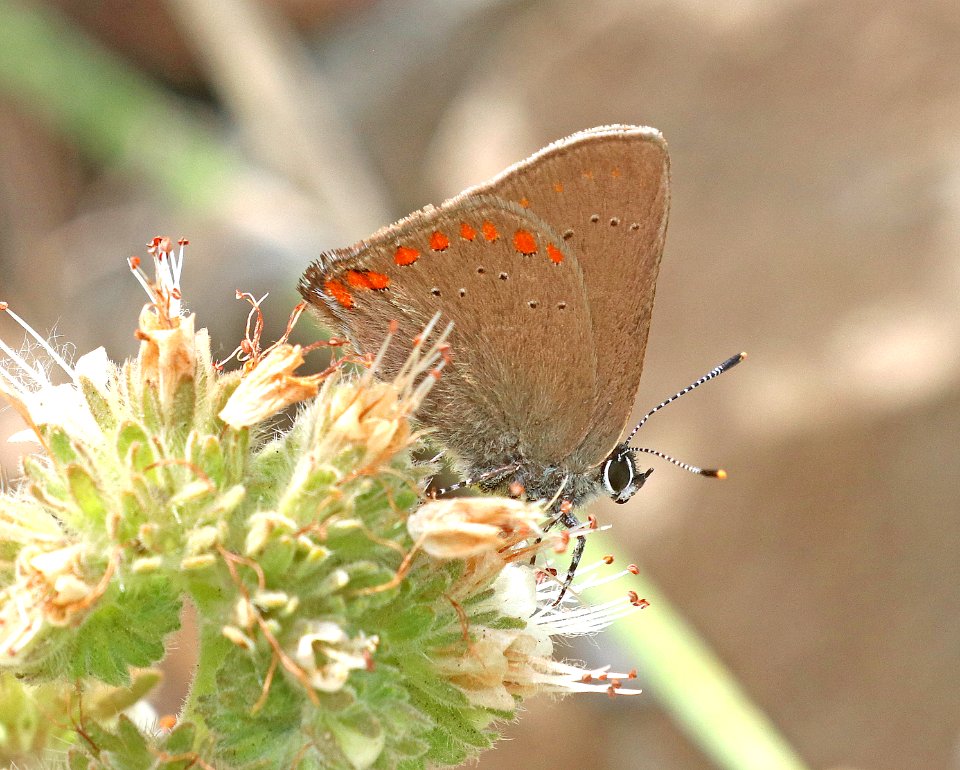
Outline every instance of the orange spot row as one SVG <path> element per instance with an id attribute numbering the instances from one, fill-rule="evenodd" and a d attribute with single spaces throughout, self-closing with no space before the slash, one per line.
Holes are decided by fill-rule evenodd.
<path id="1" fill-rule="evenodd" d="M 385 289 L 389 283 L 387 276 L 366 271 L 348 271 L 346 277 L 349 284 L 355 288 L 368 289 Z M 534 233 L 521 229 L 514 232 L 513 247 L 520 253 L 528 257 L 538 252 L 538 246 Z M 400 266 L 407 266 L 416 262 L 422 254 L 419 250 L 410 246 L 398 245 L 394 254 L 394 262 Z M 439 230 L 431 234 L 429 240 L 430 248 L 435 251 L 443 251 L 450 247 L 450 237 Z M 494 242 L 500 238 L 500 232 L 491 220 L 484 220 L 481 224 L 480 231 L 487 242 Z M 469 222 L 462 221 L 459 230 L 461 238 L 468 241 L 474 241 L 479 233 Z M 556 265 L 563 261 L 563 253 L 552 243 L 547 245 L 547 255 Z"/>

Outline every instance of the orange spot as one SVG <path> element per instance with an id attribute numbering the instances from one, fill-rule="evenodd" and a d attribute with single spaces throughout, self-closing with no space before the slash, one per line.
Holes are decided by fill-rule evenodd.
<path id="1" fill-rule="evenodd" d="M 438 231 L 435 231 L 430 238 L 430 248 L 436 251 L 443 251 L 449 247 L 449 239 L 445 234 Z"/>
<path id="2" fill-rule="evenodd" d="M 420 252 L 414 248 L 403 246 L 398 246 L 394 258 L 397 265 L 406 266 L 415 263 L 420 256 Z"/>
<path id="3" fill-rule="evenodd" d="M 462 222 L 460 226 L 460 234 L 462 238 L 469 241 L 473 241 L 477 234 L 475 229 L 471 225 L 466 222 Z"/>
<path id="4" fill-rule="evenodd" d="M 348 270 L 345 275 L 347 283 L 352 287 L 367 290 L 382 290 L 388 287 L 390 282 L 389 277 L 384 274 L 378 273 L 371 271 L 364 271 Z"/>
<path id="5" fill-rule="evenodd" d="M 553 188 L 555 192 L 560 193 L 564 192 L 564 188 L 563 183 L 558 181 L 553 184 Z"/>
<path id="6" fill-rule="evenodd" d="M 499 234 L 494 224 L 488 220 L 486 220 L 482 223 L 481 228 L 483 235 L 486 240 L 491 242 L 496 240 L 499 238 Z"/>
<path id="7" fill-rule="evenodd" d="M 177 725 L 177 717 L 171 713 L 158 717 L 157 723 L 160 728 L 165 731 L 170 731 Z"/>
<path id="8" fill-rule="evenodd" d="M 518 201 L 518 203 L 521 207 L 525 208 L 529 207 L 530 203 L 528 199 L 525 196 Z"/>
<path id="9" fill-rule="evenodd" d="M 384 274 L 371 271 L 367 271 L 366 276 L 370 284 L 370 287 L 375 290 L 382 290 L 387 288 L 390 284 L 390 280 L 388 276 Z"/>
<path id="10" fill-rule="evenodd" d="M 621 172 L 619 168 L 618 167 L 614 167 L 611 171 L 611 175 L 612 177 L 617 178 L 621 176 Z"/>
<path id="11" fill-rule="evenodd" d="M 537 252 L 537 246 L 535 238 L 530 232 L 523 230 L 517 230 L 514 235 L 513 240 L 515 249 L 521 253 L 528 256 Z"/>
<path id="12" fill-rule="evenodd" d="M 368 289 L 372 288 L 366 273 L 354 270 L 348 270 L 345 275 L 346 281 L 351 287 L 361 289 Z"/>
<path id="13" fill-rule="evenodd" d="M 349 291 L 339 280 L 329 279 L 324 282 L 324 291 L 338 302 L 342 306 L 348 309 L 352 308 L 354 304 L 353 299 Z"/>
<path id="14" fill-rule="evenodd" d="M 563 259 L 563 255 L 561 251 L 550 242 L 547 246 L 547 253 L 552 262 L 556 264 L 560 264 Z"/>

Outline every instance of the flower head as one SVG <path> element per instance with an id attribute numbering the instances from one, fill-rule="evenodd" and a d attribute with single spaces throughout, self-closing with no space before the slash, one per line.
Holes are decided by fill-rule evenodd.
<path id="1" fill-rule="evenodd" d="M 182 721 L 205 722 L 202 741 L 178 737 L 179 755 L 191 762 L 217 736 L 212 761 L 228 766 L 312 764 L 350 768 L 459 764 L 493 741 L 492 720 L 512 714 L 523 699 L 542 692 L 619 691 L 624 676 L 556 660 L 555 639 L 594 632 L 643 606 L 636 595 L 590 607 L 583 596 L 602 582 L 605 563 L 582 569 L 563 599 L 555 569 L 543 562 L 567 551 L 571 536 L 595 536 L 592 524 L 571 531 L 552 529 L 543 503 L 488 497 L 422 501 L 423 484 L 432 467 L 412 460 L 419 435 L 410 422 L 447 363 L 446 334 L 434 319 L 414 341 L 398 339 L 395 326 L 361 373 L 348 373 L 338 359 L 320 374 L 297 374 L 309 349 L 287 341 L 302 306 L 295 309 L 282 339 L 263 347 L 260 300 L 238 292 L 252 306 L 245 335 L 235 354 L 242 367 L 229 374 L 211 360 L 209 336 L 183 311 L 180 284 L 185 244 L 158 237 L 149 246 L 155 274 L 149 279 L 135 257 L 129 265 L 150 299 L 138 318 L 138 359 L 116 366 L 100 348 L 71 363 L 2 304 L 47 353 L 59 377 L 0 342 L 9 362 L 0 371 L 0 390 L 24 418 L 43 451 L 25 459 L 21 484 L 0 492 L 0 591 L 0 667 L 63 676 L 67 693 L 94 679 L 120 686 L 133 679 L 132 667 L 153 663 L 163 655 L 163 636 L 178 624 L 181 596 L 190 596 L 201 615 L 201 667 Z M 410 347 L 407 361 L 393 379 L 380 379 L 380 363 L 393 344 Z M 283 407 L 304 401 L 288 430 L 263 430 Z M 149 742 L 153 757 L 167 751 Z"/>

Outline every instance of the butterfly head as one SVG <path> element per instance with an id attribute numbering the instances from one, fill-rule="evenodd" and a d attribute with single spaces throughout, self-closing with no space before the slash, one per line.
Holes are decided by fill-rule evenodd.
<path id="1" fill-rule="evenodd" d="M 652 472 L 652 468 L 642 471 L 638 468 L 636 458 L 636 450 L 624 444 L 619 445 L 601 466 L 601 480 L 603 487 L 613 500 L 620 504 L 626 503 L 643 485 Z"/>

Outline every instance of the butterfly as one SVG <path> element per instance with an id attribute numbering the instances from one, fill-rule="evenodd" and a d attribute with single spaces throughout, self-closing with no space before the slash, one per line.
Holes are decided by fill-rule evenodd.
<path id="1" fill-rule="evenodd" d="M 483 489 L 503 491 L 518 483 L 530 498 L 554 500 L 555 518 L 571 528 L 579 523 L 572 511 L 602 493 L 623 504 L 642 487 L 651 470 L 639 470 L 635 449 L 621 439 L 639 386 L 668 219 L 670 196 L 670 162 L 666 143 L 656 128 L 612 124 L 582 131 L 553 143 L 491 179 L 437 206 L 427 206 L 351 247 L 325 252 L 305 271 L 298 289 L 326 324 L 349 339 L 360 353 L 378 352 L 391 320 L 397 323 L 401 338 L 417 336 L 436 313 L 453 325 L 449 341 L 454 356 L 417 415 L 467 478 L 478 480 Z M 398 371 L 407 354 L 397 345 L 388 349 L 381 369 L 386 378 Z M 565 591 L 584 547 L 579 537 Z"/>

